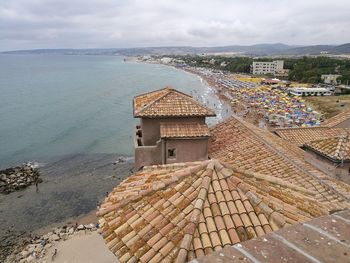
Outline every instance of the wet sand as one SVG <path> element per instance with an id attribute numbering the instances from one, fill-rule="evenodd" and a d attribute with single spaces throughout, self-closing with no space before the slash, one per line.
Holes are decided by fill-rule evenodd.
<path id="1" fill-rule="evenodd" d="M 48 161 L 40 170 L 43 183 L 39 184 L 39 191 L 37 192 L 35 186 L 31 186 L 22 191 L 0 196 L 0 261 L 2 255 L 6 254 L 14 243 L 31 232 L 37 231 L 42 232 L 47 231 L 57 224 L 72 223 L 78 222 L 81 220 L 97 220 L 93 214 L 98 202 L 102 201 L 108 192 L 112 190 L 117 184 L 125 178 L 130 175 L 133 164 L 133 159 L 114 165 L 119 155 L 111 154 L 84 154 L 82 155 L 66 156 Z"/>

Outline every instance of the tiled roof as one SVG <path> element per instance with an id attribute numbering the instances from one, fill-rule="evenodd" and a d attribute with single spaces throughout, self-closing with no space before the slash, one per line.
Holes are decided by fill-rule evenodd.
<path id="1" fill-rule="evenodd" d="M 209 129 L 207 125 L 206 124 L 194 123 L 161 123 L 160 126 L 160 134 L 161 138 L 174 138 L 195 137 L 208 137 L 209 135 Z"/>
<path id="2" fill-rule="evenodd" d="M 338 137 L 320 140 L 313 141 L 308 143 L 304 145 L 305 147 L 317 152 L 320 154 L 325 156 L 335 161 L 349 161 L 350 159 L 350 141 L 348 136 L 341 136 L 343 137 Z"/>
<path id="3" fill-rule="evenodd" d="M 215 160 L 201 162 L 159 166 L 151 167 L 135 174 L 125 180 L 112 191 L 101 206 L 98 212 L 101 233 L 108 247 L 118 258 L 120 262 L 185 262 L 192 259 L 252 238 L 261 236 L 294 223 L 306 221 L 316 216 L 329 213 L 327 207 L 314 199 L 316 193 L 292 183 L 287 184 L 276 178 L 253 173 L 247 173 L 234 170 L 231 166 L 223 165 Z"/>
<path id="4" fill-rule="evenodd" d="M 322 124 L 322 126 L 330 127 L 334 127 L 340 124 L 350 118 L 350 109 L 348 110 L 347 110 L 338 114 L 337 115 L 325 120 Z"/>
<path id="5" fill-rule="evenodd" d="M 321 127 L 303 127 L 301 128 L 292 128 L 276 129 L 275 132 L 278 136 L 301 147 L 306 143 L 316 140 L 324 139 L 346 135 L 350 129 L 339 128 Z"/>
<path id="6" fill-rule="evenodd" d="M 350 252 L 350 211 L 348 210 L 317 218 L 303 224 L 296 224 L 290 227 L 284 228 L 278 231 L 253 240 L 251 240 L 232 246 L 225 248 L 221 251 L 198 259 L 191 263 L 203 263 L 244 262 L 250 263 L 259 262 L 320 262 L 327 262 L 348 263 Z"/>
<path id="7" fill-rule="evenodd" d="M 150 118 L 165 117 L 179 117 L 202 116 L 216 116 L 214 111 L 202 105 L 196 101 L 190 96 L 178 91 L 168 87 L 159 90 L 134 97 L 133 103 L 134 109 L 134 117 L 146 117 Z"/>
<path id="8" fill-rule="evenodd" d="M 316 192 L 315 198 L 330 208 L 335 210 L 349 207 L 350 193 L 350 186 L 328 176 L 313 166 L 304 161 L 304 154 L 303 150 L 296 146 L 265 130 L 259 128 L 235 117 L 233 117 L 215 126 L 211 131 L 211 136 L 209 140 L 209 156 L 230 164 L 242 170 L 254 172 L 275 177 L 280 179 L 288 183 L 292 183 L 306 188 Z"/>

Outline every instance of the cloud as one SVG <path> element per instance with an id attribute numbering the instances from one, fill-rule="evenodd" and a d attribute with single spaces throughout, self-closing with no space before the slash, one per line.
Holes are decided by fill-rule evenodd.
<path id="1" fill-rule="evenodd" d="M 204 46 L 212 46 L 236 44 L 248 44 L 281 42 L 291 44 L 317 44 L 342 43 L 349 42 L 350 24 L 350 2 L 346 0 L 323 1 L 303 0 L 267 0 L 263 1 L 253 0 L 248 1 L 238 0 L 189 0 L 185 1 L 167 0 L 64 0 L 12 0 L 0 2 L 0 50 L 43 48 L 88 48 L 158 46 L 181 45 Z"/>

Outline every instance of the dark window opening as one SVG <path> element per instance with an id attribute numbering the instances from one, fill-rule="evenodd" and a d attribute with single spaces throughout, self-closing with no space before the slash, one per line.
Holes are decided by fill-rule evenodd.
<path id="1" fill-rule="evenodd" d="M 176 149 L 168 149 L 168 158 L 175 159 L 176 157 Z"/>

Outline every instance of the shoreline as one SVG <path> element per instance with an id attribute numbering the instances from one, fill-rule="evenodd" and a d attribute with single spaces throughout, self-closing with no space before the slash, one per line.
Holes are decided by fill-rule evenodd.
<path id="1" fill-rule="evenodd" d="M 208 124 L 210 127 L 215 125 L 230 117 L 233 113 L 232 108 L 230 103 L 220 92 L 215 85 L 210 83 L 212 81 L 204 76 L 203 76 L 197 72 L 192 71 L 185 68 L 180 68 L 173 65 L 165 64 L 160 63 L 155 61 L 142 61 L 137 59 L 137 57 L 132 57 L 131 60 L 124 60 L 124 63 L 142 63 L 162 66 L 169 67 L 175 70 L 197 77 L 201 83 L 203 87 L 209 90 L 207 94 L 209 98 L 213 99 L 219 102 L 213 104 L 215 112 L 218 114 L 214 121 L 210 121 L 210 118 Z M 208 105 L 205 97 L 205 93 L 201 96 L 202 100 L 200 102 L 210 107 L 212 105 Z"/>
<path id="2" fill-rule="evenodd" d="M 43 178 L 44 182 L 39 187 L 39 192 L 35 192 L 35 187 L 30 187 L 22 191 L 12 193 L 0 199 L 0 214 L 5 218 L 0 221 L 4 227 L 0 233 L 0 239 L 6 241 L 6 246 L 0 248 L 0 261 L 18 246 L 24 246 L 31 236 L 42 236 L 53 231 L 55 229 L 67 225 L 78 225 L 97 224 L 96 209 L 98 201 L 102 200 L 108 190 L 104 189 L 113 189 L 120 181 L 129 176 L 132 163 L 130 158 L 126 157 L 124 162 L 114 164 L 120 155 L 114 154 L 91 154 L 92 157 L 86 157 L 82 154 L 76 155 L 65 156 L 56 160 L 44 161 L 44 165 L 38 169 L 43 170 Z M 229 105 L 225 104 L 218 95 L 217 90 L 202 76 L 193 72 L 173 66 L 154 63 L 163 66 L 169 66 L 184 73 L 190 74 L 196 76 L 201 83 L 200 90 L 194 90 L 194 93 L 207 103 L 211 103 L 216 106 L 215 110 L 220 112 L 217 118 L 218 122 L 224 119 L 222 112 Z M 140 63 L 140 61 L 134 61 L 131 63 Z M 99 155 L 103 156 L 101 158 L 97 157 Z M 96 186 L 97 181 L 100 186 Z M 81 196 L 88 195 L 86 198 Z"/>
<path id="3" fill-rule="evenodd" d="M 97 218 L 95 214 L 97 206 L 116 185 L 130 175 L 133 164 L 130 160 L 117 163 L 119 155 L 111 154 L 86 154 L 81 155 L 62 157 L 57 160 L 53 160 L 40 169 L 42 181 L 37 192 L 35 186 L 30 186 L 22 191 L 14 192 L 10 194 L 0 196 L 0 222 L 2 226 L 0 230 L 0 262 L 15 249 L 16 245 L 26 244 L 31 235 L 40 235 L 52 230 L 53 228 L 64 225 L 88 224 L 97 223 Z"/>

